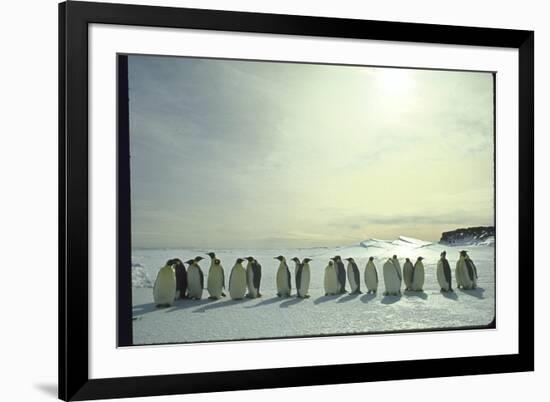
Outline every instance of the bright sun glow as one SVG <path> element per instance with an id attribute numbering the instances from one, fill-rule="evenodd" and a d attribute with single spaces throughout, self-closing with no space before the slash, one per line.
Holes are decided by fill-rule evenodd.
<path id="1" fill-rule="evenodd" d="M 383 92 L 387 92 L 393 95 L 398 94 L 402 95 L 412 90 L 414 82 L 411 78 L 411 74 L 409 70 L 396 68 L 381 68 L 377 70 L 375 75 L 379 89 Z"/>

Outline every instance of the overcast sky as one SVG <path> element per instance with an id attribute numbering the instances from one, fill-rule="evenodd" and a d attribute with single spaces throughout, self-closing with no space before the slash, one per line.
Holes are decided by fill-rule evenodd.
<path id="1" fill-rule="evenodd" d="M 403 235 L 438 241 L 442 231 L 466 226 L 493 224 L 493 81 L 490 73 L 458 72 L 260 62 L 145 56 L 129 56 L 132 229 L 133 247 L 162 247 L 251 248 L 331 246 L 353 244 L 370 237 L 389 239 Z"/>

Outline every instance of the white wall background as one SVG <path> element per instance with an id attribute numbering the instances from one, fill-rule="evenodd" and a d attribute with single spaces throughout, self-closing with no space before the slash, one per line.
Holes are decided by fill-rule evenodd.
<path id="1" fill-rule="evenodd" d="M 0 394 L 5 401 L 39 401 L 56 399 L 57 374 L 57 0 L 28 0 L 23 2 L 4 2 L 1 7 L 0 40 L 2 55 L 0 63 L 0 98 L 2 111 L 0 121 L 0 252 L 1 269 L 0 302 L 0 366 L 2 377 Z M 550 33 L 545 2 L 526 0 L 519 2 L 465 0 L 450 2 L 431 0 L 387 0 L 383 2 L 352 0 L 327 1 L 313 0 L 272 0 L 260 2 L 249 0 L 178 0 L 150 1 L 140 1 L 149 4 L 354 18 L 527 29 L 536 30 L 536 200 L 537 220 L 536 319 L 536 373 L 449 378 L 270 390 L 262 390 L 155 398 L 159 401 L 258 401 L 294 400 L 298 398 L 312 400 L 343 400 L 358 397 L 380 399 L 388 395 L 412 400 L 437 401 L 443 396 L 450 401 L 461 401 L 465 398 L 517 399 L 536 390 L 546 392 L 545 381 L 550 375 L 549 349 L 547 339 L 550 327 L 546 312 L 549 270 L 544 264 L 549 197 L 545 172 L 550 168 L 546 154 L 549 144 L 550 121 L 547 111 L 549 107 Z M 26 283 L 21 282 L 21 275 L 27 276 Z"/>

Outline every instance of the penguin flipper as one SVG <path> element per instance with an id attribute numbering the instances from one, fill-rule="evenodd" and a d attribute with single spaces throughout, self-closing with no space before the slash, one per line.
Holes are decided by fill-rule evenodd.
<path id="1" fill-rule="evenodd" d="M 452 286 L 451 280 L 452 282 L 451 274 L 451 270 L 449 264 L 447 260 L 443 260 L 443 269 L 444 275 L 449 287 L 450 290 Z"/>
<path id="2" fill-rule="evenodd" d="M 401 280 L 402 282 L 402 276 L 400 270 L 401 269 L 397 266 L 398 265 L 392 262 L 392 264 L 394 267 L 396 272 L 400 282 Z M 413 268 L 413 277 L 414 275 L 414 266 Z"/>
<path id="3" fill-rule="evenodd" d="M 291 291 L 291 276 L 290 271 L 287 266 L 286 268 L 288 285 L 289 289 L 289 295 Z"/>
<path id="4" fill-rule="evenodd" d="M 360 274 L 357 265 L 354 264 L 353 266 L 354 278 L 357 285 L 357 292 L 360 292 Z"/>
<path id="5" fill-rule="evenodd" d="M 229 284 L 228 282 L 227 286 L 229 289 L 230 294 L 231 292 L 231 279 L 233 276 L 233 271 L 236 269 L 232 269 L 230 274 L 229 275 Z"/>
<path id="6" fill-rule="evenodd" d="M 471 281 L 475 280 L 474 279 L 474 270 L 471 263 L 468 259 L 465 259 L 465 261 L 467 269 L 468 275 Z"/>
<path id="7" fill-rule="evenodd" d="M 473 267 L 476 280 L 478 277 L 477 268 L 474 262 L 469 257 L 469 260 Z"/>
<path id="8" fill-rule="evenodd" d="M 299 264 L 296 271 L 296 279 L 295 277 L 297 291 L 299 291 L 301 287 L 301 276 L 303 268 L 303 264 Z"/>
<path id="9" fill-rule="evenodd" d="M 261 265 L 257 262 L 255 260 L 255 262 L 252 267 L 252 268 L 254 275 L 253 280 L 253 284 L 258 294 L 259 292 L 261 280 Z"/>
<path id="10" fill-rule="evenodd" d="M 225 269 L 221 268 L 222 284 L 222 289 L 225 289 L 225 275 L 224 270 Z"/>
<path id="11" fill-rule="evenodd" d="M 200 278 L 200 283 L 201 289 L 204 289 L 204 275 L 201 269 L 200 268 L 198 269 Z"/>

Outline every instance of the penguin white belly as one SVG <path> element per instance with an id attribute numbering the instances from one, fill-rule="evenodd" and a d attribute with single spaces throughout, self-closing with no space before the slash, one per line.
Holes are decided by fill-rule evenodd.
<path id="1" fill-rule="evenodd" d="M 463 287 L 464 286 L 463 282 L 462 273 L 459 263 L 460 262 L 457 262 L 455 270 L 455 277 L 457 285 L 457 288 Z"/>
<path id="2" fill-rule="evenodd" d="M 310 269 L 308 264 L 304 264 L 304 265 L 301 272 L 301 278 L 300 287 L 297 291 L 299 296 L 303 297 L 307 296 L 309 290 L 310 280 Z"/>
<path id="3" fill-rule="evenodd" d="M 460 274 L 461 283 L 463 288 L 466 289 L 472 289 L 473 285 L 473 283 L 471 279 L 470 278 L 467 268 L 465 260 L 462 258 L 457 262 L 457 275 Z"/>
<path id="4" fill-rule="evenodd" d="M 377 290 L 378 284 L 378 280 L 377 275 L 375 271 L 375 267 L 373 265 L 369 264 L 366 268 L 364 278 L 365 276 L 365 283 L 367 287 L 368 291 L 372 291 L 376 292 Z"/>
<path id="5" fill-rule="evenodd" d="M 170 267 L 167 266 L 160 269 L 155 282 L 153 291 L 154 301 L 156 305 L 172 305 L 175 299 L 176 293 L 176 281 L 175 274 L 174 270 Z"/>
<path id="6" fill-rule="evenodd" d="M 278 269 L 276 277 L 277 287 L 277 292 L 279 296 L 290 296 L 290 284 L 288 278 L 289 274 L 288 273 L 288 268 L 287 268 L 282 265 Z"/>
<path id="7" fill-rule="evenodd" d="M 413 277 L 413 268 L 412 263 L 405 262 L 405 263 L 403 267 L 403 279 L 405 284 L 405 288 L 407 289 L 411 289 L 412 285 Z"/>
<path id="8" fill-rule="evenodd" d="M 243 299 L 246 293 L 247 288 L 246 271 L 243 266 L 237 266 L 233 268 L 230 278 L 229 289 L 230 297 L 233 299 Z"/>
<path id="9" fill-rule="evenodd" d="M 444 271 L 443 264 L 440 260 L 437 265 L 436 275 L 438 283 L 441 289 L 445 291 L 449 291 L 450 289 L 450 285 L 447 281 Z"/>
<path id="10" fill-rule="evenodd" d="M 423 289 L 425 278 L 425 272 L 423 264 L 417 264 L 414 270 L 414 273 L 412 285 L 412 290 L 415 291 L 422 291 Z"/>
<path id="11" fill-rule="evenodd" d="M 254 286 L 254 274 L 252 268 L 252 264 L 248 262 L 246 270 L 247 283 L 248 293 L 251 297 L 255 298 L 258 297 L 258 293 Z"/>
<path id="12" fill-rule="evenodd" d="M 337 279 L 336 269 L 332 266 L 328 266 L 325 270 L 324 286 L 325 290 L 325 294 L 329 295 L 333 295 L 338 293 L 339 287 L 339 283 Z"/>
<path id="13" fill-rule="evenodd" d="M 201 299 L 203 291 L 201 284 L 201 278 L 199 270 L 197 267 L 192 265 L 188 270 L 188 293 L 190 298 Z"/>
<path id="14" fill-rule="evenodd" d="M 351 290 L 350 288 L 350 293 L 353 293 L 357 291 L 359 287 L 359 283 L 356 282 L 355 278 L 355 274 L 354 270 L 352 266 L 348 266 L 347 269 L 347 274 L 348 280 L 350 284 Z"/>
<path id="15" fill-rule="evenodd" d="M 222 267 L 218 265 L 210 268 L 207 283 L 207 289 L 209 293 L 212 298 L 218 299 L 222 297 L 223 287 L 223 276 Z"/>
<path id="16" fill-rule="evenodd" d="M 383 273 L 386 293 L 390 295 L 398 295 L 400 292 L 401 281 L 396 271 L 396 267 L 394 265 L 391 261 L 387 261 L 383 267 Z"/>

